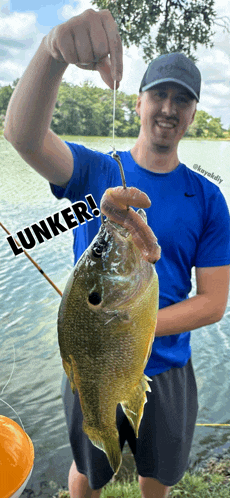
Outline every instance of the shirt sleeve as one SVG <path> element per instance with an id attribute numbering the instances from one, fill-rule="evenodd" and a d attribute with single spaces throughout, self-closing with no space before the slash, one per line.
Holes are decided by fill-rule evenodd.
<path id="1" fill-rule="evenodd" d="M 71 150 L 73 157 L 74 167 L 72 176 L 65 189 L 50 183 L 50 187 L 53 194 L 59 199 L 65 198 L 69 199 L 72 203 L 79 200 L 84 196 L 92 192 L 98 193 L 106 189 L 107 182 L 113 182 L 112 178 L 114 169 L 113 161 L 109 155 L 99 152 L 91 150 L 81 145 L 68 142 L 65 142 Z"/>
<path id="2" fill-rule="evenodd" d="M 207 206 L 206 220 L 202 234 L 199 241 L 195 264 L 196 267 L 206 267 L 221 266 L 230 264 L 230 222 L 229 211 L 224 196 L 219 189 L 215 195 L 211 197 L 209 204 Z"/>

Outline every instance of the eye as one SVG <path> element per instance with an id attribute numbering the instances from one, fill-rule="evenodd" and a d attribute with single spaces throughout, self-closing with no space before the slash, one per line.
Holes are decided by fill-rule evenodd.
<path id="1" fill-rule="evenodd" d="M 159 100 L 167 98 L 167 92 L 163 90 L 156 90 L 153 95 L 153 96 L 155 100 Z"/>
<path id="2" fill-rule="evenodd" d="M 189 101 L 188 97 L 185 95 L 180 95 L 175 98 L 175 99 L 178 104 L 187 104 Z"/>
<path id="3" fill-rule="evenodd" d="M 96 306 L 96 305 L 100 304 L 101 300 L 101 298 L 100 294 L 96 292 L 93 292 L 89 295 L 88 299 L 89 303 Z"/>

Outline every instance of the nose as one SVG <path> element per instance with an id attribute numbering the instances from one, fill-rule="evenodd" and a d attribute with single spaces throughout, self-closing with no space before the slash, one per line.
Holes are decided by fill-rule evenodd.
<path id="1" fill-rule="evenodd" d="M 163 101 L 162 106 L 162 114 L 169 117 L 172 116 L 176 116 L 177 114 L 177 107 L 175 101 L 170 97 L 168 97 Z"/>

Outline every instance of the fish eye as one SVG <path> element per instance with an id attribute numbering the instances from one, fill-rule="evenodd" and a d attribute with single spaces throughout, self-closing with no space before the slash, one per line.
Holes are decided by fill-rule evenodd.
<path id="1" fill-rule="evenodd" d="M 97 257 L 101 257 L 103 250 L 103 245 L 95 245 L 92 250 L 93 256 Z"/>
<path id="2" fill-rule="evenodd" d="M 94 257 L 101 257 L 103 252 L 107 247 L 108 244 L 107 243 L 104 239 L 100 239 L 102 240 L 97 240 L 92 248 L 92 253 Z"/>
<path id="3" fill-rule="evenodd" d="M 101 297 L 99 293 L 97 292 L 93 292 L 89 295 L 88 299 L 89 303 L 93 305 L 97 305 L 100 304 L 101 300 Z"/>

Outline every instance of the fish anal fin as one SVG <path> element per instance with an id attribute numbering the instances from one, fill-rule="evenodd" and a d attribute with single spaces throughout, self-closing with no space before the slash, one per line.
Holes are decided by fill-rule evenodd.
<path id="1" fill-rule="evenodd" d="M 106 453 L 109 463 L 115 474 L 117 473 L 120 467 L 122 460 L 122 456 L 119 441 L 119 437 L 117 429 L 113 430 L 109 429 L 104 430 L 100 430 L 96 428 L 91 427 L 83 421 L 83 429 L 85 433 L 86 433 L 93 444 L 104 452 Z"/>
<path id="2" fill-rule="evenodd" d="M 147 401 L 146 391 L 151 392 L 151 389 L 147 381 L 148 380 L 152 380 L 143 374 L 139 382 L 136 386 L 131 392 L 129 399 L 121 403 L 122 408 L 130 423 L 134 430 L 136 437 L 138 437 L 138 433 L 140 424 L 143 414 L 144 410 L 144 406 Z"/>

